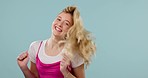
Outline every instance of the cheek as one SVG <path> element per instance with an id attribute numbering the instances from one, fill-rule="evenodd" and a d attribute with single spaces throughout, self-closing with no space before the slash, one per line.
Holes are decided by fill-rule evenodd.
<path id="1" fill-rule="evenodd" d="M 69 28 L 65 27 L 62 29 L 66 32 L 67 32 Z"/>
<path id="2" fill-rule="evenodd" d="M 51 27 L 52 29 L 52 31 L 55 27 L 55 23 L 53 22 Z"/>
<path id="3" fill-rule="evenodd" d="M 70 28 L 65 28 L 64 31 L 65 35 L 67 33 Z"/>

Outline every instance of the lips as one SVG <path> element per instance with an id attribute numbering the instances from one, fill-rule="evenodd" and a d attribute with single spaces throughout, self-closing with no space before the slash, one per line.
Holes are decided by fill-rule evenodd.
<path id="1" fill-rule="evenodd" d="M 55 25 L 55 30 L 59 32 L 62 32 L 62 30 L 56 26 Z"/>

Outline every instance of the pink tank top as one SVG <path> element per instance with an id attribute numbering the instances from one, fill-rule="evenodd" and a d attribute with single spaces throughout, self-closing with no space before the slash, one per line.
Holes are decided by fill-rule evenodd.
<path id="1" fill-rule="evenodd" d="M 50 64 L 46 64 L 42 63 L 38 56 L 38 54 L 40 50 L 41 44 L 42 46 L 42 40 L 39 46 L 36 58 L 36 66 L 38 71 L 39 77 L 40 78 L 64 78 L 64 77 L 60 70 L 60 62 L 61 61 L 57 62 Z"/>

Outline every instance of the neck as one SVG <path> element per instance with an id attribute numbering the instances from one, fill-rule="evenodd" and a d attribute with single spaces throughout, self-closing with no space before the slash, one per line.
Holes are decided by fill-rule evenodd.
<path id="1" fill-rule="evenodd" d="M 52 35 L 50 39 L 53 44 L 57 44 L 60 40 L 63 40 L 61 38 L 53 36 Z"/>
<path id="2" fill-rule="evenodd" d="M 52 47 L 50 48 L 57 47 L 59 46 L 59 41 L 63 40 L 62 39 L 58 37 L 52 36 L 48 39 L 47 43 L 47 47 L 48 46 Z"/>

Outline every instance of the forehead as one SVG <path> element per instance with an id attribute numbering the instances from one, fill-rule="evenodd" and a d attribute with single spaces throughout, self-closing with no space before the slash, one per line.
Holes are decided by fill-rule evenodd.
<path id="1" fill-rule="evenodd" d="M 61 19 L 66 20 L 72 23 L 72 15 L 69 13 L 68 13 L 63 12 L 59 14 L 58 17 L 63 18 Z"/>

